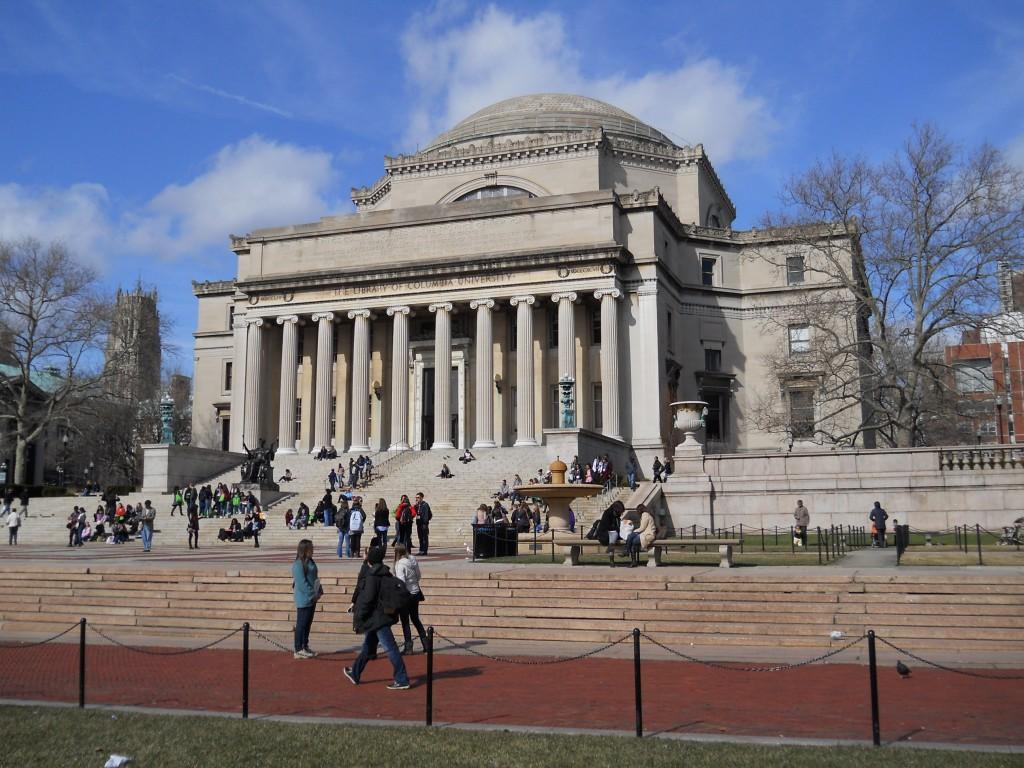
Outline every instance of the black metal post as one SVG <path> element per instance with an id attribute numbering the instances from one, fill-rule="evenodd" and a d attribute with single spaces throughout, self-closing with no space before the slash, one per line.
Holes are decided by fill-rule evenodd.
<path id="1" fill-rule="evenodd" d="M 433 663 L 434 641 L 434 629 L 431 625 L 427 630 L 427 679 L 426 702 L 426 726 L 432 726 L 433 688 Z"/>
<path id="2" fill-rule="evenodd" d="M 875 634 L 873 630 L 868 630 L 868 640 L 869 662 L 870 691 L 871 703 L 872 729 L 872 738 L 874 746 L 878 747 L 881 743 L 880 738 L 880 726 L 878 696 L 877 677 L 877 662 L 876 657 Z"/>
<path id="3" fill-rule="evenodd" d="M 980 528 L 980 524 L 976 524 L 976 535 L 977 547 L 978 561 L 979 565 L 983 565 L 982 554 L 981 539 Z"/>
<path id="4" fill-rule="evenodd" d="M 243 659 L 242 682 L 242 715 L 243 719 L 248 719 L 249 705 L 249 646 L 250 624 L 246 621 L 243 625 Z"/>
<path id="5" fill-rule="evenodd" d="M 766 530 L 762 526 L 761 531 L 761 546 L 763 553 L 766 549 Z"/>
<path id="6" fill-rule="evenodd" d="M 795 554 L 795 527 L 791 525 L 790 530 L 790 534 L 791 554 Z"/>
<path id="7" fill-rule="evenodd" d="M 822 563 L 822 546 L 821 529 L 819 525 L 817 528 L 817 537 L 818 559 L 818 564 L 821 565 Z"/>
<path id="8" fill-rule="evenodd" d="M 85 708 L 85 684 L 86 662 L 86 628 L 87 620 L 83 616 L 79 623 L 80 627 L 79 650 L 79 708 Z"/>
<path id="9" fill-rule="evenodd" d="M 742 554 L 744 550 L 744 544 L 743 525 L 741 522 L 739 525 L 740 553 Z"/>
<path id="10" fill-rule="evenodd" d="M 471 561 L 475 563 L 476 538 L 477 536 L 476 523 L 471 523 Z"/>
<path id="11" fill-rule="evenodd" d="M 634 653 L 634 676 L 635 698 L 635 728 L 637 737 L 642 737 L 643 733 L 641 681 L 640 640 L 640 631 L 637 627 L 633 629 Z"/>
<path id="12" fill-rule="evenodd" d="M 778 545 L 778 525 L 774 526 L 775 535 L 774 539 L 774 543 L 777 548 Z"/>

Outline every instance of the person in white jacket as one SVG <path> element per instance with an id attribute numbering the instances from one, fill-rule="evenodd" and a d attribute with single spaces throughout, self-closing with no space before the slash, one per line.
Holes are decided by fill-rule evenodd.
<path id="1" fill-rule="evenodd" d="M 9 530 L 9 545 L 17 545 L 18 532 L 21 525 L 21 511 L 12 507 L 9 513 L 7 523 Z"/>
<path id="2" fill-rule="evenodd" d="M 400 543 L 394 546 L 394 575 L 405 584 L 408 591 L 412 597 L 410 607 L 406 610 L 400 611 L 399 615 L 402 626 L 404 641 L 402 653 L 406 655 L 413 653 L 413 643 L 410 626 L 410 620 L 415 627 L 421 641 L 421 646 L 425 651 L 427 639 L 425 629 L 419 617 L 419 603 L 425 599 L 420 586 L 421 573 L 417 560 L 409 553 L 406 544 Z"/>

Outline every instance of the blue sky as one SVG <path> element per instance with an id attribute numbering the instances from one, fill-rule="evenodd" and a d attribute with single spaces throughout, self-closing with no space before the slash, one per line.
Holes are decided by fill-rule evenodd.
<path id="1" fill-rule="evenodd" d="M 90 3 L 19 0 L 0 4 L 0 238 L 62 239 L 111 286 L 141 281 L 158 287 L 180 354 L 170 365 L 191 373 L 191 335 L 196 319 L 191 279 L 223 279 L 235 274 L 227 235 L 350 211 L 349 188 L 371 183 L 383 173 L 383 155 L 409 151 L 475 110 L 509 96 L 540 91 L 578 92 L 612 102 L 686 143 L 703 143 L 738 208 L 737 227 L 748 227 L 775 206 L 783 181 L 833 150 L 881 159 L 899 147 L 914 121 L 932 121 L 965 146 L 990 141 L 1024 165 L 1024 2 L 1016 1 L 762 2 L 655 2 L 519 3 L 167 2 L 152 0 Z"/>

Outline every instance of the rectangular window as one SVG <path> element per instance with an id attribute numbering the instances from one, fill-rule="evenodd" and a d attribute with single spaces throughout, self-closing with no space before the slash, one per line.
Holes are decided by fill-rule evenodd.
<path id="1" fill-rule="evenodd" d="M 514 385 L 509 387 L 510 434 L 517 435 L 518 431 L 517 408 L 517 387 Z"/>
<path id="2" fill-rule="evenodd" d="M 814 437 L 815 421 L 813 397 L 813 391 L 806 389 L 794 389 L 789 391 L 790 428 L 793 439 L 804 439 Z"/>
<path id="3" fill-rule="evenodd" d="M 304 329 L 300 327 L 297 330 L 297 365 L 301 368 L 303 364 L 304 352 Z"/>
<path id="4" fill-rule="evenodd" d="M 591 324 L 591 344 L 596 346 L 601 344 L 601 313 L 599 309 L 595 309 L 590 312 Z"/>
<path id="5" fill-rule="evenodd" d="M 549 310 L 548 315 L 548 347 L 551 349 L 558 349 L 558 313 L 557 308 Z"/>
<path id="6" fill-rule="evenodd" d="M 705 286 L 715 286 L 714 275 L 716 263 L 716 259 L 709 257 L 701 257 L 701 283 Z"/>
<path id="7" fill-rule="evenodd" d="M 296 400 L 295 415 L 295 429 L 294 434 L 297 441 L 301 441 L 302 401 L 298 397 Z"/>
<path id="8" fill-rule="evenodd" d="M 549 423 L 554 428 L 558 428 L 560 424 L 560 419 L 559 386 L 555 384 L 549 386 L 550 414 L 550 419 Z"/>
<path id="9" fill-rule="evenodd" d="M 721 350 L 717 349 L 704 349 L 705 365 L 704 370 L 708 372 L 717 372 L 721 370 Z"/>
<path id="10" fill-rule="evenodd" d="M 795 285 L 804 283 L 805 275 L 805 264 L 803 256 L 791 256 L 786 258 L 787 276 L 787 285 Z"/>
<path id="11" fill-rule="evenodd" d="M 990 359 L 962 360 L 954 364 L 954 371 L 955 385 L 958 392 L 963 393 L 977 393 L 992 392 L 994 385 L 992 370 L 992 363 Z"/>
<path id="12" fill-rule="evenodd" d="M 671 350 L 673 346 L 673 339 L 672 316 L 671 310 L 666 312 L 666 333 L 667 347 Z"/>
<path id="13" fill-rule="evenodd" d="M 234 321 L 235 307 L 233 303 L 228 306 L 227 325 L 228 330 L 232 330 L 234 327 Z"/>
<path id="14" fill-rule="evenodd" d="M 810 335 L 810 330 L 808 325 L 793 325 L 788 327 L 789 345 L 789 350 L 790 354 L 805 354 L 811 352 Z"/>
<path id="15" fill-rule="evenodd" d="M 329 442 L 333 444 L 336 431 L 337 399 L 335 395 L 331 397 L 330 412 L 331 419 L 330 424 L 330 429 Z"/>
<path id="16" fill-rule="evenodd" d="M 509 345 L 509 350 L 513 352 L 517 350 L 517 341 L 518 329 L 517 318 L 515 314 L 510 316 L 509 323 L 510 334 Z"/>
<path id="17" fill-rule="evenodd" d="M 223 392 L 232 392 L 233 361 L 227 361 L 224 366 L 224 381 Z"/>
<path id="18" fill-rule="evenodd" d="M 602 396 L 602 383 L 592 383 L 592 401 L 593 405 L 592 418 L 593 430 L 600 431 L 603 427 Z"/>
<path id="19" fill-rule="evenodd" d="M 706 437 L 708 441 L 723 442 L 726 438 L 725 411 L 726 397 L 720 392 L 702 392 L 701 397 L 707 404 L 708 414 L 705 420 Z"/>

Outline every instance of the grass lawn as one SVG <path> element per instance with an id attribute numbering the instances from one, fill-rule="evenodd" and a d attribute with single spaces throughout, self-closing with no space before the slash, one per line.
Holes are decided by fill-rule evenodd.
<path id="1" fill-rule="evenodd" d="M 978 560 L 977 550 L 972 547 L 968 553 L 954 549 L 945 548 L 917 547 L 906 550 L 901 559 L 901 564 L 911 566 L 931 565 L 954 566 L 978 566 Z M 984 565 L 1024 565 L 1024 551 L 1019 552 L 1012 548 L 1003 547 L 999 548 L 987 548 L 983 547 L 982 558 Z"/>
<path id="2" fill-rule="evenodd" d="M 24 768 L 59 766 L 98 768 L 113 753 L 134 757 L 132 768 L 202 766 L 214 768 L 252 768 L 256 766 L 380 766 L 408 764 L 421 768 L 447 768 L 493 766 L 585 766 L 642 765 L 652 768 L 745 766 L 803 768 L 862 766 L 940 766 L 982 768 L 1021 765 L 1021 756 L 982 753 L 835 747 L 775 747 L 693 743 L 665 740 L 586 736 L 527 735 L 502 732 L 472 732 L 434 728 L 288 724 L 221 718 L 120 713 L 109 710 L 28 707 L 0 707 L 0 733 L 4 734 L 0 765 Z"/>
<path id="3" fill-rule="evenodd" d="M 818 565 L 817 551 L 792 554 L 787 550 L 783 552 L 748 552 L 741 555 L 735 547 L 733 561 L 736 567 L 763 565 Z M 716 550 L 696 553 L 691 552 L 674 552 L 663 556 L 662 563 L 672 565 L 701 566 L 719 566 L 720 559 Z M 565 556 L 557 546 L 553 561 L 549 546 L 546 552 L 531 554 L 522 554 L 517 557 L 490 558 L 477 561 L 482 563 L 561 564 Z M 580 565 L 609 567 L 608 555 L 584 552 L 580 558 Z M 628 559 L 616 556 L 616 566 L 627 567 Z M 642 566 L 646 566 L 646 556 L 642 554 L 640 560 Z"/>

